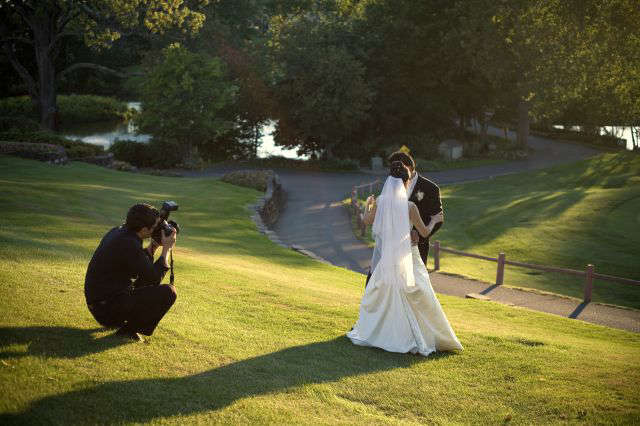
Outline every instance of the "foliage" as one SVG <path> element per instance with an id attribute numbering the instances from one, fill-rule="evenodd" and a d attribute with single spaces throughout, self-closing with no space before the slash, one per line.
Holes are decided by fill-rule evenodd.
<path id="1" fill-rule="evenodd" d="M 58 95 L 59 119 L 64 124 L 83 123 L 103 121 L 120 121 L 129 118 L 133 113 L 127 107 L 126 103 L 110 97 L 91 95 L 72 95 Z M 0 98 L 0 116 L 37 118 L 37 113 L 34 112 L 32 100 L 26 96 L 18 97 Z"/>
<path id="2" fill-rule="evenodd" d="M 268 182 L 274 178 L 274 172 L 271 170 L 240 170 L 225 174 L 220 180 L 231 184 L 255 189 L 263 192 L 267 190 Z"/>
<path id="3" fill-rule="evenodd" d="M 164 169 L 172 168 L 181 166 L 188 153 L 184 145 L 178 142 L 159 138 L 154 138 L 147 143 L 143 143 L 127 140 L 117 140 L 110 146 L 109 151 L 113 153 L 116 159 L 129 163 L 137 167 L 148 167 Z"/>
<path id="4" fill-rule="evenodd" d="M 18 142 L 8 142 L 0 140 L 0 153 L 26 158 L 49 162 L 57 164 L 64 164 L 68 159 L 67 155 L 63 147 L 56 145 L 40 143 Z"/>
<path id="5" fill-rule="evenodd" d="M 150 133 L 161 139 L 177 141 L 189 148 L 215 144 L 217 138 L 231 127 L 231 123 L 221 116 L 221 111 L 233 101 L 237 88 L 227 80 L 221 60 L 199 53 L 193 53 L 176 44 L 165 49 L 162 62 L 153 67 L 144 83 L 142 100 L 144 108 L 138 120 L 141 131 Z"/>
<path id="6" fill-rule="evenodd" d="M 36 121 L 22 116 L 10 117 L 4 116 L 5 117 L 0 116 L 0 132 L 12 131 L 27 132 L 32 132 L 36 131 L 41 130 L 41 126 Z M 2 108 L 2 104 L 0 101 L 0 109 Z"/>
<path id="7" fill-rule="evenodd" d="M 0 140 L 9 141 L 25 142 L 63 146 L 67 154 L 70 159 L 75 159 L 94 156 L 104 154 L 104 150 L 101 146 L 87 143 L 77 140 L 70 140 L 60 135 L 46 130 L 32 131 L 24 131 L 12 129 L 4 132 L 0 132 Z"/>
<path id="8" fill-rule="evenodd" d="M 108 47 L 124 33 L 138 33 L 147 36 L 164 33 L 177 27 L 187 34 L 195 32 L 202 26 L 205 16 L 189 7 L 199 7 L 208 0 L 177 1 L 171 2 L 156 0 L 109 0 L 98 2 L 88 2 L 80 0 L 60 0 L 29 2 L 18 0 L 6 0 L 0 10 L 0 42 L 5 56 L 22 80 L 37 110 L 42 124 L 49 129 L 56 129 L 57 85 L 59 78 L 78 69 L 87 68 L 122 76 L 119 72 L 97 64 L 77 62 L 62 70 L 57 67 L 61 50 L 62 40 L 72 36 L 83 38 L 86 45 L 98 48 Z M 23 62 L 25 55 L 24 47 L 31 48 L 36 60 L 25 66 Z"/>
<path id="9" fill-rule="evenodd" d="M 335 156 L 356 158 L 361 152 L 352 142 L 367 119 L 372 103 L 373 93 L 365 77 L 366 70 L 363 64 L 350 50 L 348 39 L 348 24 L 333 14 L 310 13 L 276 21 L 274 26 L 273 53 L 278 78 L 275 87 L 278 103 L 278 121 L 274 139 L 276 144 L 287 147 L 298 147 L 299 152 L 304 154 L 321 153 L 331 158 Z"/>
<path id="10" fill-rule="evenodd" d="M 210 179 L 179 179 L 124 173 L 80 163 L 62 167 L 0 156 L 2 223 L 0 230 L 0 299 L 0 328 L 2 424 L 64 423 L 279 424 L 389 423 L 492 424 L 507 422 L 544 424 L 563 423 L 633 424 L 640 413 L 638 356 L 640 344 L 637 334 L 495 303 L 437 295 L 466 351 L 458 354 L 440 353 L 427 358 L 355 346 L 343 336 L 356 319 L 365 276 L 346 269 L 328 266 L 276 245 L 257 232 L 246 209 L 261 193 Z M 121 223 L 129 206 L 142 200 L 157 206 L 163 199 L 176 199 L 182 208 L 171 215 L 184 226 L 174 250 L 178 298 L 147 344 L 126 344 L 96 324 L 84 304 L 82 284 L 89 259 L 105 231 Z"/>

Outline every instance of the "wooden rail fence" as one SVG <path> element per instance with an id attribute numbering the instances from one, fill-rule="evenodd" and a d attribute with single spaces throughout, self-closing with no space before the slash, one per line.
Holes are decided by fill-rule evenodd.
<path id="1" fill-rule="evenodd" d="M 593 286 L 595 279 L 629 285 L 640 286 L 640 281 L 631 279 L 602 274 L 595 272 L 595 266 L 591 264 L 586 265 L 585 270 L 577 270 L 552 266 L 539 265 L 507 260 L 505 253 L 499 253 L 497 258 L 490 257 L 462 251 L 451 248 L 441 246 L 440 241 L 435 241 L 429 245 L 433 248 L 434 268 L 437 272 L 440 268 L 441 252 L 445 252 L 461 256 L 469 257 L 497 263 L 496 280 L 495 285 L 502 285 L 504 281 L 504 276 L 505 266 L 509 265 L 546 272 L 560 273 L 584 277 L 583 297 L 583 301 L 587 303 L 591 302 Z M 382 185 L 380 179 L 369 183 L 353 187 L 352 191 L 350 204 L 353 212 L 356 218 L 356 224 L 362 236 L 365 236 L 367 227 L 363 220 L 364 216 L 364 208 L 360 206 L 358 201 L 360 193 L 367 194 L 374 194 L 378 187 Z"/>

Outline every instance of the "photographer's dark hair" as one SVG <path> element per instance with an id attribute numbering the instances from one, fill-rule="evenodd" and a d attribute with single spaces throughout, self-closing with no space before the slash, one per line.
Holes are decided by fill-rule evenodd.
<path id="1" fill-rule="evenodd" d="M 390 170 L 390 176 L 402 179 L 404 183 L 405 182 L 409 179 L 409 173 L 401 161 L 395 161 L 391 163 Z"/>
<path id="2" fill-rule="evenodd" d="M 140 231 L 143 227 L 152 228 L 155 224 L 156 220 L 159 216 L 159 211 L 151 205 L 145 203 L 133 205 L 130 209 L 127 214 L 125 225 L 126 228 L 131 231 L 136 232 Z"/>
<path id="3" fill-rule="evenodd" d="M 396 161 L 400 161 L 401 162 L 406 166 L 412 169 L 413 170 L 415 170 L 415 162 L 413 158 L 408 154 L 404 152 L 400 151 L 395 151 L 397 152 L 392 153 L 389 158 L 389 162 L 390 164 Z"/>

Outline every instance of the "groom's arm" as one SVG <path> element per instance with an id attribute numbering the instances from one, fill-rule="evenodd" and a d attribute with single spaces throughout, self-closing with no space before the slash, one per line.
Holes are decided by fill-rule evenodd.
<path id="1" fill-rule="evenodd" d="M 430 234 L 429 237 L 433 235 L 440 229 L 444 222 L 444 213 L 440 195 L 439 187 L 434 184 L 434 194 L 432 200 L 431 216 L 435 215 L 442 212 L 443 217 L 443 221 L 434 224 L 433 229 Z"/>

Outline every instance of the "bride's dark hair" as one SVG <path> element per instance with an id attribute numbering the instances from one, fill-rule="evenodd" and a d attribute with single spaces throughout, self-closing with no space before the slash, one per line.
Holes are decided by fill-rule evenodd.
<path id="1" fill-rule="evenodd" d="M 404 183 L 405 182 L 409 179 L 409 173 L 407 169 L 406 169 L 401 161 L 393 161 L 390 167 L 390 171 L 389 175 L 393 177 L 402 179 Z"/>

